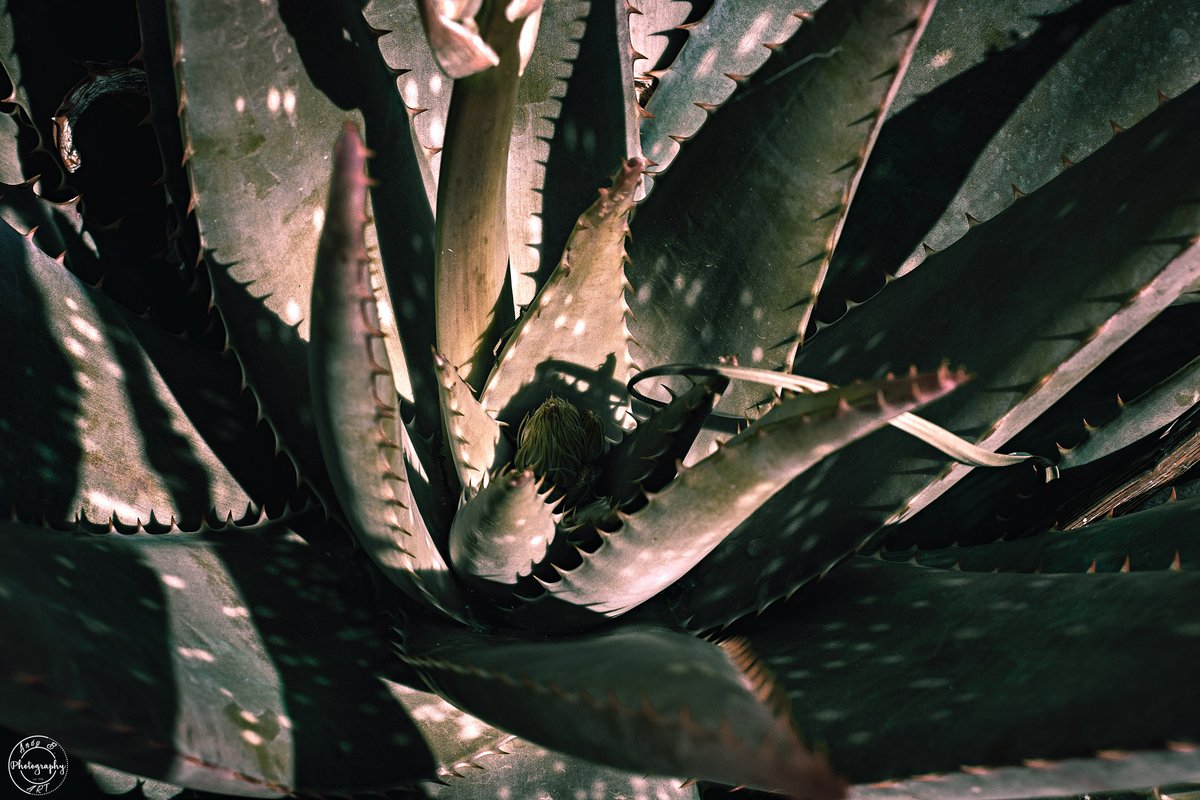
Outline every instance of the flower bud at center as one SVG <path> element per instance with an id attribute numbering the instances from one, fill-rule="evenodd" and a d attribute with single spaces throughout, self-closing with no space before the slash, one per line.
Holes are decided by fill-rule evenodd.
<path id="1" fill-rule="evenodd" d="M 540 477 L 544 477 L 561 490 L 570 491 L 591 472 L 586 468 L 602 455 L 604 446 L 603 426 L 598 416 L 590 411 L 580 411 L 568 400 L 552 395 L 525 418 L 518 429 L 518 447 L 513 464 L 519 469 L 529 469 Z"/>

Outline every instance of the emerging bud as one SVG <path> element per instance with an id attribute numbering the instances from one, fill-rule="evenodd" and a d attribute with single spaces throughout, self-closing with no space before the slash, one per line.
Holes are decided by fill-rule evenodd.
<path id="1" fill-rule="evenodd" d="M 540 477 L 545 477 L 557 487 L 565 491 L 573 490 L 580 481 L 592 473 L 587 467 L 602 455 L 604 446 L 603 425 L 598 416 L 590 411 L 581 412 L 568 400 L 551 395 L 542 405 L 525 417 L 518 431 L 518 447 L 514 460 L 517 469 L 529 469 Z"/>

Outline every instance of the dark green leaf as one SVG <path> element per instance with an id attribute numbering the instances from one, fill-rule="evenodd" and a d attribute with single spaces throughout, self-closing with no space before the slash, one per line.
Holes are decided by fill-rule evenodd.
<path id="1" fill-rule="evenodd" d="M 881 555 L 889 561 L 913 560 L 922 566 L 953 568 L 975 572 L 1110 572 L 1200 568 L 1200 538 L 1193 533 L 1200 525 L 1200 499 L 1160 505 L 1149 510 L 1091 524 L 1076 530 L 1047 533 L 1014 541 L 1000 541 L 989 544 L 950 547 L 919 551 L 883 551 Z"/>
<path id="2" fill-rule="evenodd" d="M 673 362 L 709 363 L 734 354 L 743 365 L 773 369 L 789 367 L 828 267 L 865 160 L 932 7 L 922 0 L 898 2 L 855 1 L 825 5 L 688 144 L 670 171 L 661 178 L 633 221 L 631 281 L 637 291 L 632 300 L 635 360 L 644 367 Z M 744 34 L 710 44 L 696 70 L 708 70 L 707 58 L 736 49 L 747 58 L 763 58 L 768 52 L 756 37 L 760 24 L 778 16 L 761 11 Z M 736 386 L 726 393 L 721 406 L 737 416 L 772 398 L 770 391 L 757 386 Z M 733 84 L 715 66 L 705 79 Z M 706 19 L 715 25 L 727 3 L 714 8 Z M 698 45 L 696 29 L 680 57 Z M 659 153 L 648 145 L 648 158 L 661 161 Z M 649 104 L 653 112 L 660 94 L 656 93 Z M 692 114 L 705 112 L 688 104 Z"/>
<path id="3" fill-rule="evenodd" d="M 1105 144 L 1113 133 L 1111 122 L 1128 129 L 1154 110 L 1158 91 L 1175 97 L 1200 80 L 1200 16 L 1177 13 L 1172 0 L 1093 0 L 1041 3 L 1034 9 L 1024 0 L 1004 0 L 986 3 L 942 3 L 923 37 L 865 173 L 817 311 L 818 319 L 831 320 L 842 315 L 845 300 L 862 301 L 882 286 L 885 274 L 909 270 L 924 260 L 923 242 L 941 251 L 969 230 L 968 216 L 985 221 L 1008 207 L 1019 193 L 1029 194 L 1055 177 L 1063 167 L 1063 157 L 1078 163 Z"/>
<path id="4" fill-rule="evenodd" d="M 420 669 L 440 694 L 482 719 L 536 743 L 596 762 L 639 773 L 684 775 L 779 789 L 811 798 L 840 797 L 842 788 L 819 756 L 811 755 L 792 734 L 789 723 L 765 705 L 756 692 L 756 683 L 724 651 L 708 642 L 658 628 L 629 626 L 594 635 L 543 640 L 471 633 L 420 621 L 407 627 L 404 660 Z"/>
<path id="5" fill-rule="evenodd" d="M 1200 574 L 1175 572 L 1086 575 L 971 574 L 855 559 L 794 598 L 735 631 L 762 658 L 789 696 L 800 732 L 827 747 L 834 767 L 860 783 L 934 772 L 956 772 L 960 766 L 998 767 L 1033 759 L 1093 758 L 1099 750 L 1163 750 L 1170 741 L 1195 741 L 1200 732 L 1200 697 L 1191 674 L 1200 652 Z M 1131 788 L 1161 781 L 1200 779 L 1200 759 L 1194 751 L 1186 758 L 1164 759 L 1165 777 L 1153 772 L 1154 758 L 1127 772 L 1093 769 L 1088 781 L 1111 777 L 1119 783 L 1088 786 L 1097 790 Z M 1034 796 L 1078 791 L 1075 771 L 1058 777 L 1051 766 L 1028 783 Z"/>
<path id="6" fill-rule="evenodd" d="M 229 512 L 241 518 L 250 499 L 194 427 L 112 302 L 80 285 L 65 270 L 6 225 L 0 223 L 0 270 L 5 372 L 15 382 L 3 394 L 0 433 L 3 437 L 0 506 L 23 517 L 63 523 L 82 514 L 92 521 L 106 521 L 115 514 L 124 524 L 177 521 L 193 527 L 214 509 L 223 520 Z"/>
<path id="7" fill-rule="evenodd" d="M 7 523 L 0 532 L 3 572 L 0 582 L 0 635 L 11 644 L 0 656 L 0 711 L 4 724 L 22 730 L 53 730 L 69 754 L 181 785 L 239 794 L 276 795 L 290 792 L 379 788 L 428 775 L 433 764 L 416 728 L 380 679 L 390 670 L 385 631 L 337 587 L 341 578 L 313 550 L 276 530 L 236 530 L 204 536 L 190 534 L 73 536 Z"/>
<path id="8" fill-rule="evenodd" d="M 412 447 L 397 409 L 397 396 L 370 280 L 371 270 L 363 236 L 367 197 L 366 152 L 356 128 L 348 122 L 335 148 L 333 175 L 313 282 L 312 323 L 309 369 L 314 404 L 313 409 L 322 450 L 340 503 L 357 538 L 374 561 L 395 584 L 414 597 L 459 618 L 463 614 L 459 587 L 436 545 L 415 500 L 405 460 Z"/>
<path id="9" fill-rule="evenodd" d="M 558 579 L 542 584 L 552 597 L 614 617 L 651 598 L 685 574 L 780 489 L 828 455 L 884 426 L 891 418 L 939 398 L 965 381 L 965 375 L 939 371 L 900 379 L 863 384 L 812 395 L 800 395 L 785 401 L 714 453 L 681 472 L 677 479 L 630 513 L 619 512 L 596 526 L 600 544 L 581 551 L 582 563 L 566 570 L 556 569 Z M 807 564 L 816 573 L 828 567 L 829 563 Z M 839 558 L 851 550 L 853 544 L 843 541 Z"/>
<path id="10" fill-rule="evenodd" d="M 1179 177 L 1200 172 L 1200 91 L 1193 90 L 1173 101 L 1085 161 L 961 239 L 809 341 L 797 356 L 795 372 L 836 382 L 904 369 L 911 361 L 946 359 L 970 368 L 977 380 L 928 413 L 931 420 L 996 451 L 1165 307 L 1200 274 L 1200 249 L 1190 243 L 1200 227 L 1194 187 Z M 841 542 L 864 543 L 881 524 L 915 514 L 970 470 L 932 458 L 924 447 L 889 430 L 831 457 L 824 470 L 796 483 L 714 552 L 691 576 L 698 591 L 688 591 L 679 607 L 697 613 L 696 625 L 720 624 L 789 592 L 812 575 L 782 555 L 820 544 L 823 531 L 838 531 Z M 731 587 L 739 599 L 714 592 L 714 587 Z"/>

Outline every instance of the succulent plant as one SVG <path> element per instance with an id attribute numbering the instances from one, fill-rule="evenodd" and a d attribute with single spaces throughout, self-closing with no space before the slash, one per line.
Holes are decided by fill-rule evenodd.
<path id="1" fill-rule="evenodd" d="M 1160 788 L 1200 781 L 1200 596 L 1197 486 L 1200 287 L 1200 10 L 1169 0 L 962 4 L 924 0 L 515 0 L 143 1 L 102 4 L 9 0 L 0 37 L 5 68 L 0 243 L 6 389 L 0 402 L 0 634 L 0 725 L 56 738 L 73 759 L 66 791 L 155 796 L 334 794 L 515 798 L 720 797 L 731 786 L 808 798 L 1017 798 Z"/>

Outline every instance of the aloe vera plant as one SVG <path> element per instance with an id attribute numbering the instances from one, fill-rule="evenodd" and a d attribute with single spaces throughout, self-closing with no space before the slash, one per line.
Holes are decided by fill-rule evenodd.
<path id="1" fill-rule="evenodd" d="M 55 737 L 73 760 L 66 791 L 170 797 L 382 794 L 434 798 L 714 797 L 734 786 L 804 798 L 1017 798 L 1166 788 L 1200 781 L 1200 549 L 1193 472 L 1197 454 L 1200 116 L 1200 11 L 1169 0 L 956 4 L 926 0 L 528 0 L 138 1 L 85 10 L 57 2 L 10 0 L 0 35 L 5 74 L 0 242 L 6 388 L 0 403 L 0 500 L 12 515 L 0 525 L 0 726 Z"/>

